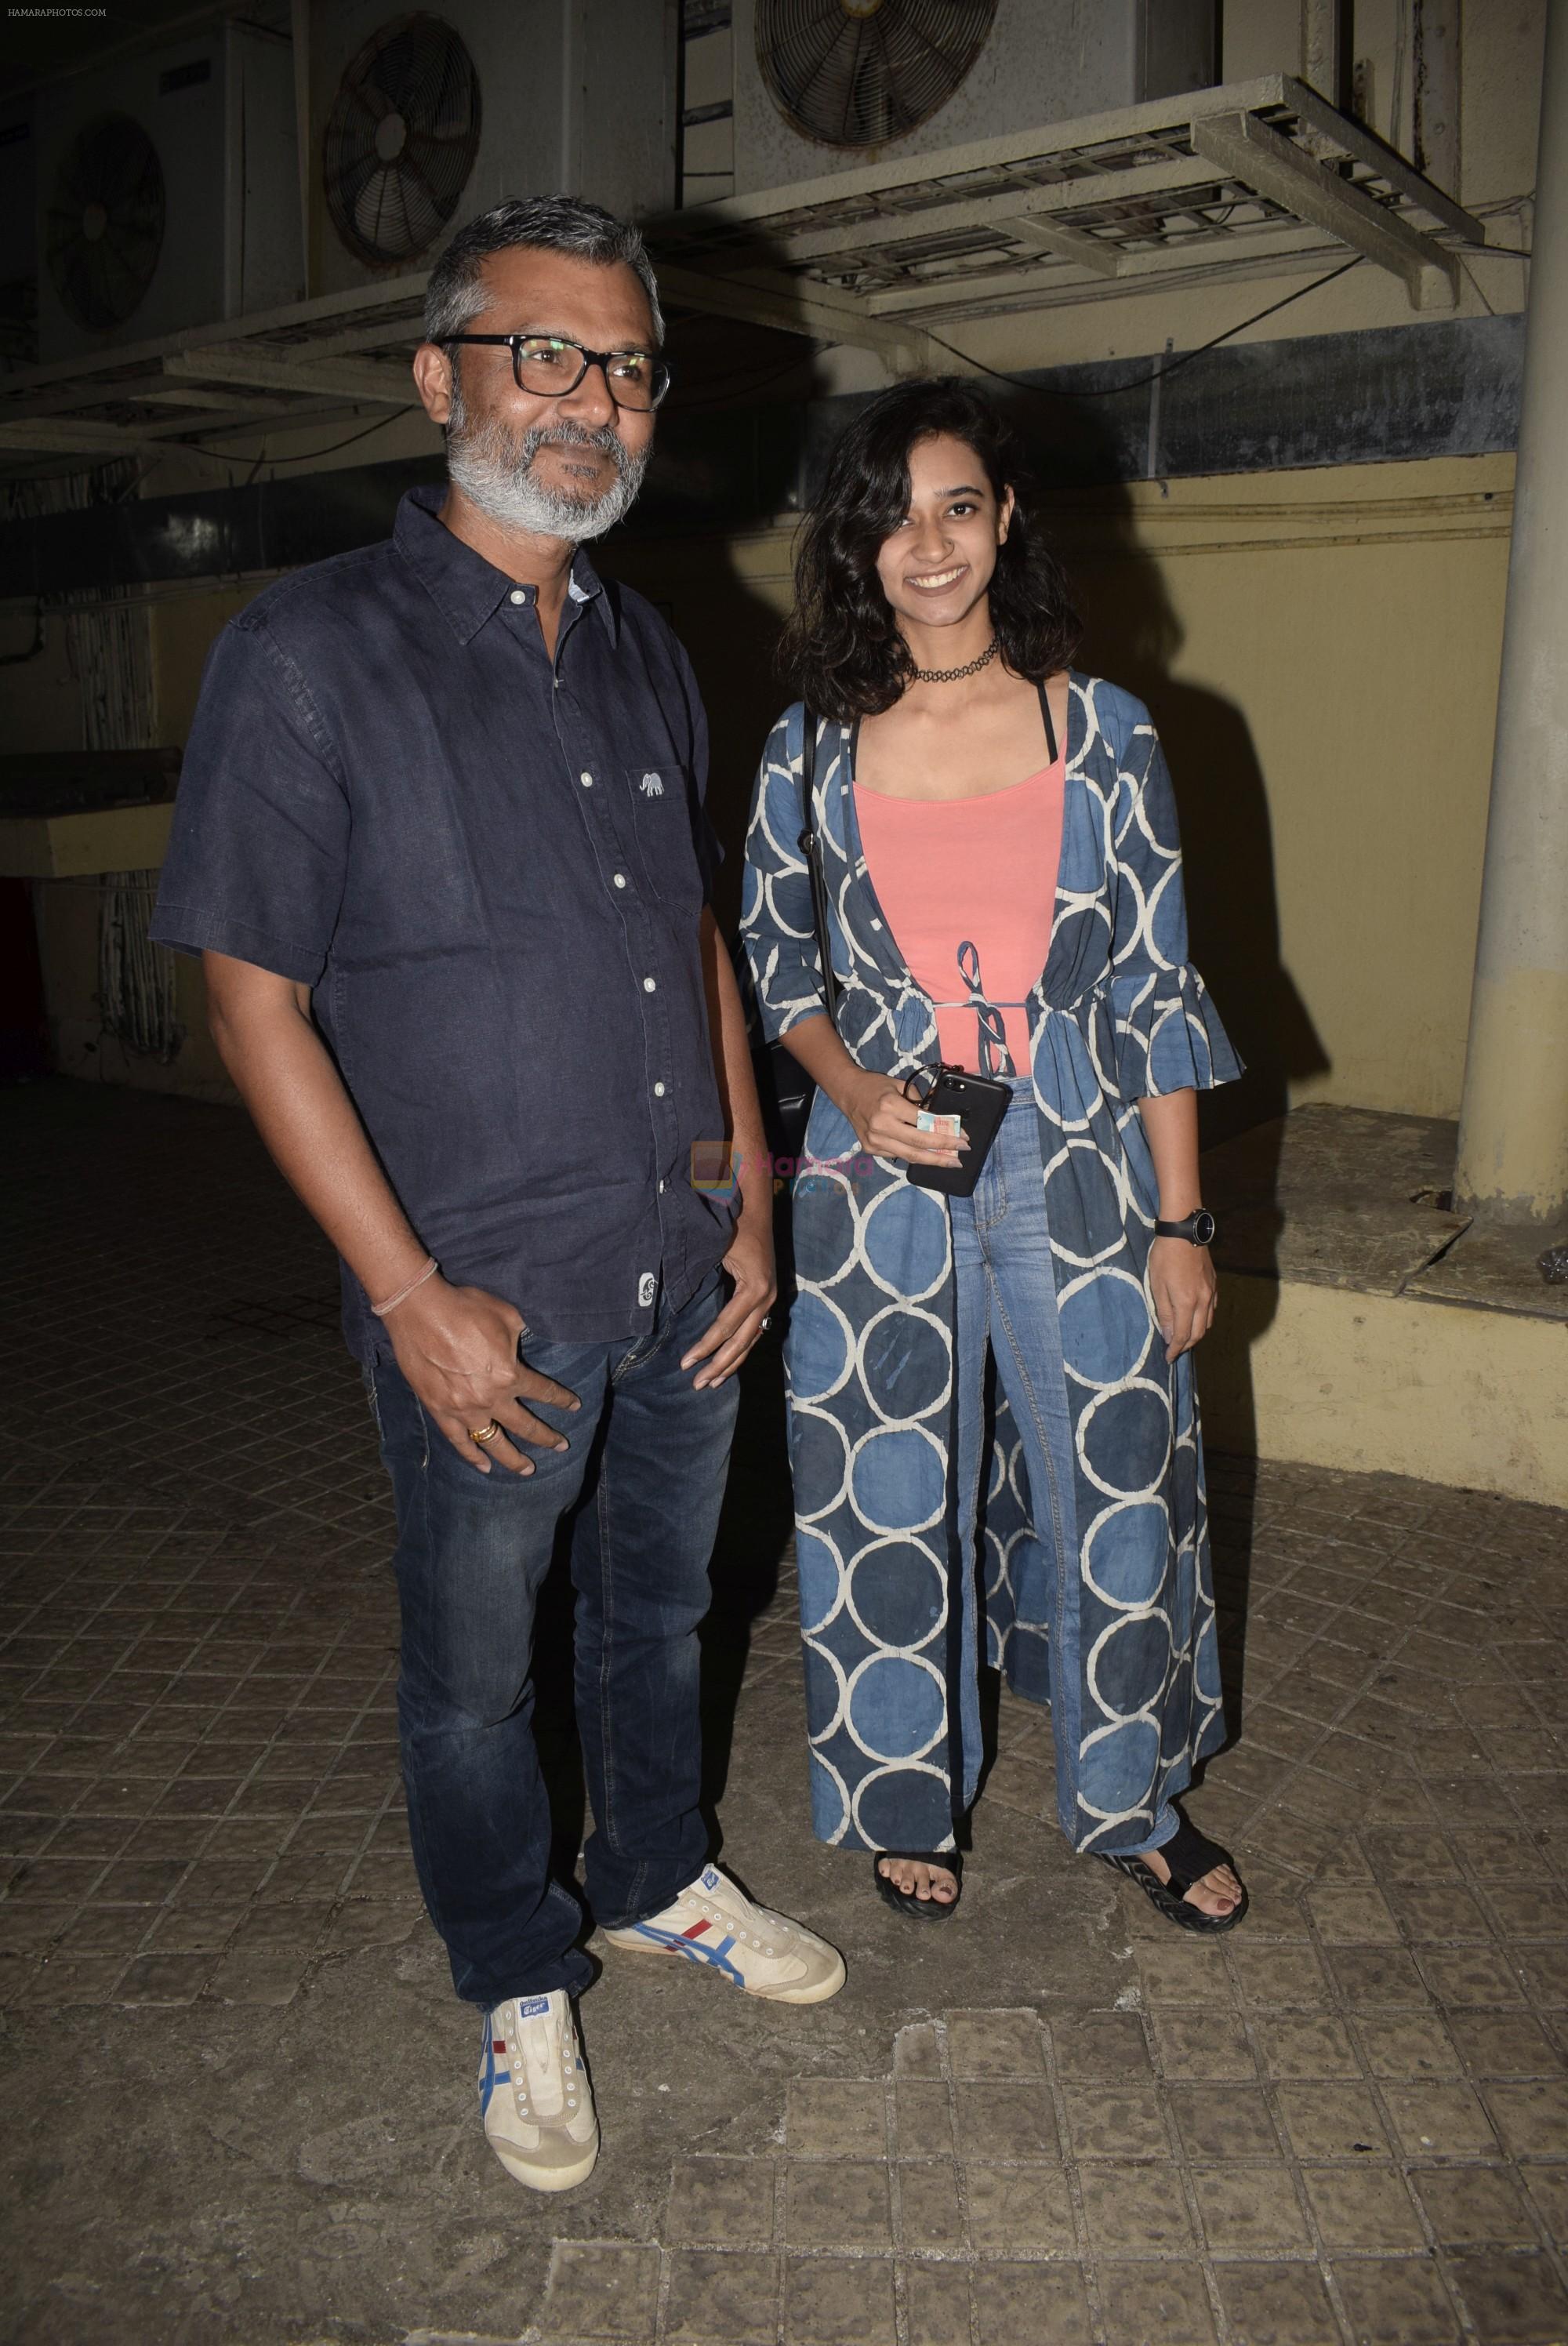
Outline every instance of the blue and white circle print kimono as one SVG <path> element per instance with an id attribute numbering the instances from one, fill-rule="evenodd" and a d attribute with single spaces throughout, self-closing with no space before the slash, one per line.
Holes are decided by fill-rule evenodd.
<path id="1" fill-rule="evenodd" d="M 1061 856 L 1049 957 L 1026 1005 L 1072 1446 L 1054 1462 L 1064 1521 L 1062 1583 L 1033 1527 L 1021 1443 L 1003 1395 L 997 1394 L 994 1449 L 980 1515 L 987 1656 L 1021 1695 L 1047 1701 L 1049 1637 L 1077 1698 L 1077 1767 L 1058 1770 L 1058 1819 L 1077 1849 L 1136 1848 L 1224 1732 L 1200 1436 L 1191 1355 L 1166 1365 L 1146 1282 L 1157 1187 L 1136 1100 L 1234 1079 L 1241 1068 L 1188 954 L 1180 853 L 1171 780 L 1146 709 L 1123 689 L 1072 673 Z M 818 1091 L 793 1209 L 797 1290 L 786 1345 L 815 1831 L 828 1843 L 870 1850 L 889 1846 L 942 1849 L 973 1797 L 980 1755 L 969 1726 L 979 1658 L 973 1571 L 953 1552 L 954 1290 L 950 1210 L 942 1194 L 908 1183 L 901 1161 L 863 1158 L 849 1121 Z M 935 1009 L 905 966 L 870 885 L 855 810 L 849 727 L 820 724 L 813 812 L 827 883 L 840 1035 L 859 1065 L 899 1078 L 939 1058 Z M 742 933 L 764 1028 L 770 1040 L 824 1009 L 808 872 L 799 848 L 803 709 L 797 703 L 774 726 L 759 774 L 748 839 Z M 945 1688 L 945 1714 L 932 1723 L 932 1677 Z"/>

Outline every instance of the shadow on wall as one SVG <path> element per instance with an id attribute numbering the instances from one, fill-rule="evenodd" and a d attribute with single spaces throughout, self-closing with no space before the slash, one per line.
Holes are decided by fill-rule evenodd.
<path id="1" fill-rule="evenodd" d="M 1139 542 L 1131 495 L 1116 473 L 1126 458 L 1102 403 L 1022 397 L 1012 406 L 1045 490 L 1048 522 L 1053 500 L 1072 503 L 1054 533 L 1074 582 L 1086 632 L 1079 661 L 1088 671 L 1105 675 L 1146 702 L 1161 738 L 1174 780 L 1184 851 L 1190 949 L 1247 1070 L 1237 1082 L 1200 1096 L 1201 1146 L 1208 1149 L 1263 1124 L 1278 1126 L 1269 1178 L 1273 1195 L 1292 1083 L 1329 1068 L 1321 1038 L 1281 954 L 1274 842 L 1266 789 L 1249 724 L 1240 706 L 1215 690 L 1173 674 L 1184 639 L 1162 565 Z M 1271 1278 L 1228 1280 L 1223 1304 L 1235 1333 L 1243 1333 L 1248 1361 L 1278 1311 L 1278 1285 Z M 1249 1374 L 1232 1411 L 1230 1439 L 1243 1457 L 1257 1459 L 1256 1416 Z M 1234 1331 L 1235 1315 L 1246 1312 L 1244 1331 Z"/>
<path id="2" fill-rule="evenodd" d="M 1329 1058 L 1298 988 L 1281 958 L 1271 823 L 1264 784 L 1249 726 L 1241 709 L 1221 694 L 1172 676 L 1182 636 L 1158 564 L 1132 546 L 1130 511 L 1105 513 L 1106 551 L 1081 556 L 1074 569 L 1086 623 L 1085 663 L 1136 693 L 1149 707 L 1173 773 L 1180 818 L 1192 956 L 1204 975 L 1247 1070 L 1241 1080 L 1206 1096 L 1201 1105 L 1205 1147 L 1287 1113 L 1291 1082 L 1327 1070 Z"/>
<path id="3" fill-rule="evenodd" d="M 1062 546 L 1086 627 L 1080 664 L 1123 685 L 1146 703 L 1164 746 L 1176 790 L 1182 840 L 1191 957 L 1202 974 L 1247 1071 L 1237 1082 L 1200 1096 L 1200 1135 L 1206 1150 L 1257 1126 L 1273 1126 L 1269 1195 L 1277 1198 L 1279 1156 L 1292 1083 L 1329 1066 L 1321 1038 L 1282 956 L 1272 828 L 1262 771 L 1245 712 L 1225 695 L 1175 676 L 1184 634 L 1161 565 L 1139 542 L 1132 500 L 1124 484 L 1107 478 L 1109 433 L 1101 441 L 1096 410 L 1076 404 L 1059 440 L 1042 429 L 1038 415 L 1017 418 L 1047 484 L 1076 493 L 1070 537 Z M 1257 1465 L 1257 1443 L 1253 1359 L 1279 1307 L 1277 1280 L 1261 1277 L 1225 1280 L 1221 1299 L 1231 1360 L 1242 1364 L 1227 1413 L 1227 1442 L 1249 1468 Z M 1248 1622 L 1248 1586 L 1256 1477 L 1249 1474 L 1227 1487 L 1227 1549 L 1221 1559 L 1222 1678 L 1230 1737 L 1238 1731 Z M 1273 1268 L 1282 1216 L 1274 1204 L 1266 1268 Z"/>
<path id="4" fill-rule="evenodd" d="M 1291 1083 L 1329 1066 L 1322 1043 L 1281 955 L 1272 833 L 1262 774 L 1246 716 L 1232 700 L 1173 675 L 1183 635 L 1160 563 L 1138 543 L 1132 499 L 1116 476 L 1125 458 L 1109 421 L 1087 403 L 1000 391 L 1042 482 L 1047 533 L 1061 547 L 1086 626 L 1080 665 L 1131 689 L 1148 704 L 1170 760 L 1182 826 L 1193 958 L 1203 973 L 1248 1072 L 1201 1103 L 1205 1147 L 1286 1115 Z M 718 894 L 719 918 L 734 931 L 750 784 L 766 732 L 789 696 L 775 664 L 780 614 L 742 575 L 729 540 L 717 528 L 704 537 L 703 604 L 718 623 L 687 627 L 687 642 L 712 721 L 710 808 L 727 858 Z M 750 1619 L 769 1591 L 735 1585 L 709 1659 L 714 1751 L 708 1792 L 719 1790 Z M 665 478 L 689 521 L 719 460 L 702 437 L 671 434 Z M 1226 1308 L 1248 1313 L 1248 1354 L 1273 1319 L 1278 1290 L 1271 1280 L 1232 1281 Z M 794 495 L 809 500 L 819 485 L 830 443 L 820 406 L 807 419 L 803 462 L 795 465 Z M 782 1412 L 758 1418 L 754 1463 L 759 1475 L 787 1489 Z M 1245 1457 L 1257 1455 L 1249 1391 L 1231 1438 Z M 798 431 L 779 434 L 779 488 L 801 438 Z M 751 510 L 779 512 L 794 500 L 763 495 Z M 1245 1591 L 1233 1586 L 1230 1601 L 1245 1636 Z M 837 428 L 861 403 L 841 401 L 830 411 Z M 766 421 L 758 418 L 757 448 L 767 446 Z M 669 614 L 680 630 L 686 617 L 677 605 Z"/>

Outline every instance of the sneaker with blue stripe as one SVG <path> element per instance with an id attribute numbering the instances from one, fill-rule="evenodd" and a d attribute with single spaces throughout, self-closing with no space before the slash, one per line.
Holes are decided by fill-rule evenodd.
<path id="1" fill-rule="evenodd" d="M 807 2005 L 830 1999 L 842 1987 L 846 1975 L 843 1959 L 834 1948 L 799 1924 L 750 1902 L 733 1881 L 711 1864 L 667 1908 L 631 1925 L 604 1931 L 608 1943 L 625 1951 L 672 1954 L 704 1965 L 751 1995 L 785 2003 Z"/>
<path id="2" fill-rule="evenodd" d="M 504 2003 L 488 2013 L 479 2079 L 482 2115 L 488 2141 L 510 2176 L 531 2188 L 549 2192 L 566 2190 L 585 2180 L 594 2169 L 599 2148 L 599 2128 L 568 1994 L 560 1990 Z"/>

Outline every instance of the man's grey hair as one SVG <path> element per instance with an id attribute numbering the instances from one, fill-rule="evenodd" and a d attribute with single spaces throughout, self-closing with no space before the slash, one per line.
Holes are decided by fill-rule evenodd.
<path id="1" fill-rule="evenodd" d="M 649 299 L 655 342 L 663 345 L 664 325 L 655 275 L 639 230 L 600 207 L 577 198 L 556 194 L 509 199 L 477 216 L 456 232 L 439 257 L 428 279 L 424 307 L 424 338 L 436 344 L 461 332 L 484 309 L 487 296 L 479 276 L 484 260 L 498 252 L 519 247 L 565 254 L 603 265 L 624 264 L 636 274 Z"/>

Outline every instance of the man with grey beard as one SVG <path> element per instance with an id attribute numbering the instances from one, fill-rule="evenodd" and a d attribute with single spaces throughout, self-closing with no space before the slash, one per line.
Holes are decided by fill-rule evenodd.
<path id="1" fill-rule="evenodd" d="M 532 1736 L 534 1606 L 565 1518 L 575 1594 L 575 1704 L 595 1826 L 584 1851 L 587 1896 L 608 1947 L 688 1959 L 753 1995 L 807 2004 L 837 1993 L 843 1962 L 808 1930 L 757 1905 L 712 1862 L 700 1810 L 697 1647 L 743 1362 L 772 1305 L 771 1195 L 740 1003 L 707 897 L 715 854 L 704 811 L 707 723 L 687 656 L 651 605 L 598 576 L 581 548 L 625 515 L 643 476 L 667 377 L 654 274 L 635 230 L 574 199 L 505 203 L 460 230 L 431 274 L 414 382 L 447 443 L 447 487 L 404 498 L 392 540 L 289 576 L 251 602 L 215 646 L 187 754 L 154 935 L 204 960 L 214 1037 L 271 1154 L 342 1258 L 345 1332 L 362 1370 L 396 1504 L 402 1631 L 399 1721 L 414 1863 L 459 1993 L 485 2015 L 479 2085 L 485 2132 L 507 2172 L 537 2190 L 568 2189 L 593 2170 L 599 2132 L 570 2000 L 591 1978 L 576 1899 L 550 1875 L 550 1813 Z M 693 1178 L 728 1135 L 729 1178 Z"/>

